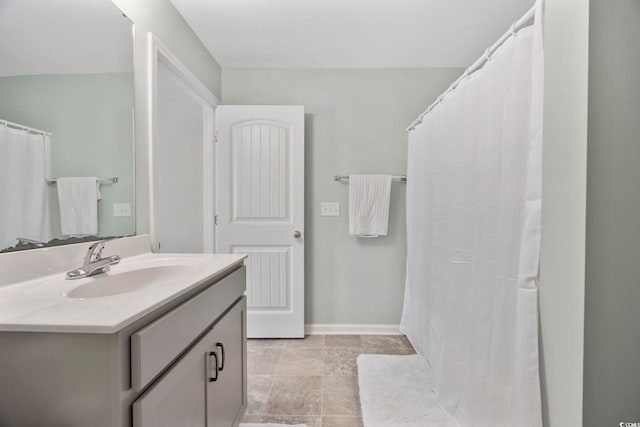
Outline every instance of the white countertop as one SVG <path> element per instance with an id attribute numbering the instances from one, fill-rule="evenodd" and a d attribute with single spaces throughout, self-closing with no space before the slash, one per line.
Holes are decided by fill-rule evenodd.
<path id="1" fill-rule="evenodd" d="M 76 280 L 65 280 L 65 273 L 58 273 L 0 287 L 0 331 L 83 333 L 115 333 L 145 315 L 213 278 L 221 276 L 241 264 L 246 255 L 200 254 L 164 254 L 147 253 L 125 258 L 109 272 L 93 277 Z M 130 274 L 128 279 L 138 284 L 142 283 L 140 269 L 147 269 L 156 275 L 144 286 L 134 285 L 135 290 L 102 297 L 72 298 L 67 295 L 77 295 L 78 288 L 99 290 L 100 280 L 107 278 L 113 286 L 117 275 L 136 272 L 135 276 Z M 175 274 L 164 274 L 165 269 Z M 177 265 L 176 273 L 170 269 Z"/>

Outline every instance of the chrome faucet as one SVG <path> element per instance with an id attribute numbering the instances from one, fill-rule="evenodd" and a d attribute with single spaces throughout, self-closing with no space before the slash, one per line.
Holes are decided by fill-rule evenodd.
<path id="1" fill-rule="evenodd" d="M 66 273 L 66 279 L 71 280 L 83 278 L 106 272 L 110 270 L 110 266 L 120 263 L 121 257 L 117 255 L 103 257 L 102 252 L 107 241 L 112 240 L 110 239 L 99 241 L 91 245 L 88 249 L 82 266 Z"/>

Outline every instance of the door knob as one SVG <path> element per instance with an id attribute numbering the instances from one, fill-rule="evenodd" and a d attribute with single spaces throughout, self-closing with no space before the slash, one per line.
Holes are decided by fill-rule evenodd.
<path id="1" fill-rule="evenodd" d="M 301 237 L 302 237 L 302 232 L 298 230 L 295 230 L 293 234 L 293 237 L 297 239 Z"/>

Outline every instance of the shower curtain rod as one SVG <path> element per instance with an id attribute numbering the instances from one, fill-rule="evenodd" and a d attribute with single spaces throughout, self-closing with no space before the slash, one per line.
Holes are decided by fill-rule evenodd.
<path id="1" fill-rule="evenodd" d="M 517 21 L 513 24 L 508 31 L 499 38 L 497 42 L 487 49 L 481 57 L 468 68 L 465 71 L 446 91 L 437 98 L 435 102 L 430 105 L 423 113 L 406 128 L 407 133 L 414 130 L 416 126 L 422 123 L 422 119 L 429 113 L 439 104 L 441 103 L 446 95 L 455 90 L 460 83 L 474 72 L 482 68 L 491 57 L 494 52 L 507 41 L 510 37 L 514 35 L 528 23 L 535 15 L 535 6 L 530 9 Z"/>
<path id="2" fill-rule="evenodd" d="M 22 125 L 5 120 L 0 119 L 0 124 L 4 126 L 26 131 L 29 133 L 39 134 L 40 135 L 46 136 L 50 136 L 53 134 L 51 133 Z"/>

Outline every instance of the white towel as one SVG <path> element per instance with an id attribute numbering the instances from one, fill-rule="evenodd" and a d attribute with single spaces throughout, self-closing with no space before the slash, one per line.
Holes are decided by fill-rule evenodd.
<path id="1" fill-rule="evenodd" d="M 63 235 L 68 236 L 76 236 L 97 235 L 98 229 L 98 214 L 97 203 L 100 198 L 99 185 L 98 177 L 65 177 L 57 179 L 57 189 L 60 212 L 61 230 Z"/>
<path id="2" fill-rule="evenodd" d="M 392 177 L 389 175 L 349 175 L 349 233 L 354 236 L 363 237 L 387 236 L 390 201 L 391 185 Z"/>

